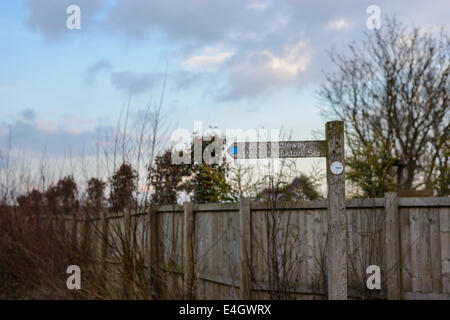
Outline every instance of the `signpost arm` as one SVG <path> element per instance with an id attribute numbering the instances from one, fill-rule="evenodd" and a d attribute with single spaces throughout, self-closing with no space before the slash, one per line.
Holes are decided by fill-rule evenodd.
<path id="1" fill-rule="evenodd" d="M 327 213 L 328 223 L 328 296 L 329 300 L 347 300 L 347 219 L 345 209 L 345 173 L 343 169 L 345 160 L 344 153 L 344 122 L 340 121 L 332 121 L 326 123 L 327 161 L 327 171 L 328 209 Z M 331 171 L 332 163 L 334 168 L 338 167 L 340 169 Z"/>

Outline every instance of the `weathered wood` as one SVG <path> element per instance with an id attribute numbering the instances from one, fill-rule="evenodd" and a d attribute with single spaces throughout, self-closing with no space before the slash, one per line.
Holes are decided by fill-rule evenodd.
<path id="1" fill-rule="evenodd" d="M 334 300 L 347 300 L 347 223 L 345 199 L 345 171 L 343 170 L 340 174 L 336 174 L 331 171 L 331 165 L 335 162 L 340 162 L 343 167 L 345 161 L 344 150 L 344 123 L 341 121 L 326 122 L 327 160 L 328 214 L 328 298 Z"/>
<path id="2" fill-rule="evenodd" d="M 184 209 L 183 205 L 162 205 L 155 208 L 153 209 L 155 210 L 159 213 L 173 213 L 177 212 L 181 213 L 185 210 Z"/>
<path id="3" fill-rule="evenodd" d="M 161 271 L 160 267 L 161 263 L 158 241 L 158 217 L 159 215 L 157 211 L 151 208 L 149 213 L 150 217 L 149 222 L 150 236 L 149 234 L 150 260 L 150 278 L 152 294 L 153 298 L 161 298 L 162 293 L 162 289 L 160 283 L 161 275 Z"/>
<path id="4" fill-rule="evenodd" d="M 311 284 L 315 275 L 314 270 L 315 265 L 314 256 L 314 245 L 315 247 L 314 239 L 315 233 L 314 211 L 307 211 L 301 215 L 300 225 L 302 232 L 300 239 L 301 246 L 302 250 L 300 257 L 304 262 L 301 267 L 303 269 L 299 270 L 305 275 L 301 282 L 306 285 Z"/>
<path id="5" fill-rule="evenodd" d="M 118 220 L 119 222 L 123 221 L 123 232 L 122 234 L 124 241 L 122 244 L 122 248 L 124 257 L 126 259 L 131 256 L 131 251 L 134 250 L 133 246 L 132 237 L 131 232 L 132 234 L 131 212 L 129 208 L 124 211 L 124 217 L 122 220 Z M 121 275 L 122 288 L 123 296 L 126 297 L 132 296 L 134 287 L 134 282 L 130 281 L 134 271 L 129 272 L 129 271 L 124 269 Z"/>
<path id="6" fill-rule="evenodd" d="M 195 223 L 195 217 L 193 208 L 193 204 L 190 202 L 186 202 L 184 205 L 184 258 L 183 267 L 184 275 L 185 297 L 188 299 L 196 299 L 197 295 L 197 285 L 198 280 L 197 273 L 197 255 L 198 251 L 197 244 L 197 239 Z"/>
<path id="7" fill-rule="evenodd" d="M 420 233 L 420 229 L 419 210 L 416 208 L 410 208 L 409 211 L 410 231 L 411 259 L 411 269 L 412 291 L 415 292 L 422 292 L 422 281 L 420 271 L 420 252 L 421 244 Z"/>
<path id="8" fill-rule="evenodd" d="M 353 215 L 352 219 L 353 223 L 353 230 L 355 253 L 353 262 L 349 269 L 352 271 L 351 274 L 354 277 L 349 279 L 350 281 L 358 283 L 359 281 L 359 277 L 366 274 L 366 270 L 364 270 L 364 266 L 366 265 L 365 256 L 366 247 L 364 242 L 366 237 L 363 236 L 365 226 L 363 222 L 364 220 L 364 209 L 360 210 L 353 210 Z"/>
<path id="9" fill-rule="evenodd" d="M 251 266 L 251 260 L 252 262 L 251 253 L 251 213 L 249 200 L 244 198 L 245 199 L 241 199 L 240 205 L 239 218 L 239 223 L 240 255 L 240 264 L 241 268 L 240 279 L 240 299 L 252 299 L 252 289 Z"/>
<path id="10" fill-rule="evenodd" d="M 421 235 L 422 239 L 421 254 L 420 258 L 421 262 L 421 268 L 422 284 L 423 292 L 432 292 L 432 285 L 431 274 L 432 276 L 431 261 L 432 257 L 431 256 L 430 231 L 430 227 L 429 208 L 421 208 L 420 212 L 421 226 Z"/>
<path id="11" fill-rule="evenodd" d="M 105 211 L 101 211 L 100 216 L 100 236 L 101 244 L 100 242 L 101 254 L 101 274 L 102 282 L 100 283 L 106 284 L 107 278 L 107 269 L 108 241 L 108 225 L 107 212 Z"/>
<path id="12" fill-rule="evenodd" d="M 439 214 L 438 210 L 429 210 L 430 228 L 430 244 L 431 248 L 430 251 L 431 259 L 431 263 L 432 291 L 438 293 L 442 293 L 442 283 L 441 260 L 441 251 L 440 232 L 439 227 L 440 223 L 439 218 Z"/>
<path id="13" fill-rule="evenodd" d="M 252 216 L 251 220 L 252 232 L 255 236 L 251 238 L 252 244 L 252 268 L 254 272 L 253 276 L 256 283 L 265 280 L 263 279 L 267 274 L 267 270 L 266 268 L 267 264 L 265 260 L 266 250 L 266 241 L 267 237 L 263 237 L 266 233 L 265 224 L 266 215 L 261 213 L 259 214 L 254 214 L 253 207 L 251 212 Z"/>
<path id="14" fill-rule="evenodd" d="M 418 197 L 420 198 L 399 198 L 399 207 L 450 207 L 450 197 L 438 197 L 422 198 Z"/>
<path id="15" fill-rule="evenodd" d="M 232 252 L 232 273 L 234 278 L 239 278 L 240 276 L 238 271 L 239 269 L 239 262 L 240 258 L 239 255 L 239 251 L 235 249 L 238 248 L 239 244 L 239 240 L 238 236 L 239 232 L 239 220 L 236 214 L 232 213 L 230 214 L 231 224 L 230 236 L 231 238 L 230 249 Z M 252 260 L 251 262 L 253 267 L 253 263 L 254 259 L 252 256 Z M 252 227 L 252 233 L 254 230 L 253 225 Z M 235 294 L 238 295 L 238 293 Z"/>
<path id="16" fill-rule="evenodd" d="M 441 249 L 442 286 L 442 291 L 445 293 L 450 293 L 450 212 L 449 208 L 440 208 L 439 211 L 440 227 Z"/>
<path id="17" fill-rule="evenodd" d="M 412 291 L 411 266 L 411 240 L 410 231 L 409 208 L 403 208 L 399 209 L 399 213 L 401 234 L 401 241 L 400 245 L 401 255 L 401 261 L 402 269 L 401 267 L 402 279 L 402 291 Z"/>
<path id="18" fill-rule="evenodd" d="M 322 209 L 327 209 L 328 204 L 328 200 L 313 200 L 311 201 L 280 201 L 276 203 L 276 210 L 297 210 Z M 385 202 L 384 198 L 376 198 L 374 199 L 348 199 L 345 201 L 347 209 L 354 208 L 367 208 L 371 209 L 378 208 L 384 208 Z M 266 211 L 268 208 L 266 203 L 258 202 L 251 202 L 252 212 L 261 211 Z M 228 209 L 233 210 L 230 202 Z M 220 207 L 217 207 L 216 210 L 221 211 Z M 213 204 L 207 204 L 211 207 L 213 207 Z M 403 199 L 399 199 L 400 202 Z"/>
<path id="19" fill-rule="evenodd" d="M 210 232 L 210 236 L 209 238 L 210 242 L 211 254 L 207 255 L 213 259 L 210 259 L 209 270 L 213 271 L 218 270 L 223 274 L 227 273 L 225 262 L 225 254 L 223 246 L 223 240 L 225 236 L 225 230 L 221 228 L 219 230 L 219 223 L 223 220 L 223 215 L 211 214 L 209 218 L 210 227 L 209 228 Z M 219 255 L 215 256 L 212 252 L 219 252 Z"/>
<path id="20" fill-rule="evenodd" d="M 80 220 L 81 227 L 80 228 L 81 230 L 79 238 L 80 240 L 79 242 L 82 249 L 82 250 L 86 250 L 90 244 L 91 236 L 91 230 L 92 222 L 90 218 L 86 214 L 85 218 Z M 91 248 L 95 248 L 95 243 L 93 243 Z"/>
<path id="21" fill-rule="evenodd" d="M 202 212 L 221 211 L 235 211 L 239 210 L 239 203 L 207 203 L 205 204 L 195 204 L 193 208 L 195 212 Z"/>
<path id="22" fill-rule="evenodd" d="M 199 260 L 198 263 L 198 272 L 203 272 L 207 270 L 208 259 L 210 256 L 207 251 L 209 243 L 207 243 L 208 237 L 209 232 L 207 228 L 208 225 L 209 215 L 207 214 L 196 212 L 197 216 L 197 224 L 198 240 L 197 247 Z"/>
<path id="23" fill-rule="evenodd" d="M 385 193 L 385 231 L 384 233 L 385 237 L 384 241 L 385 247 L 385 272 L 384 272 L 387 299 L 395 299 L 396 300 L 401 299 L 401 270 L 400 247 L 400 233 L 398 211 L 398 202 L 397 193 L 393 192 Z"/>
<path id="24" fill-rule="evenodd" d="M 449 204 L 447 198 L 398 198 L 398 222 L 400 230 L 401 276 L 402 298 L 409 299 L 447 298 L 450 293 L 450 246 Z M 301 247 L 298 262 L 301 274 L 299 283 L 289 282 L 292 290 L 302 293 L 319 294 L 316 286 L 311 286 L 312 276 L 317 277 L 311 270 L 311 253 L 317 263 L 321 254 L 320 249 L 326 242 L 327 225 L 326 204 L 323 200 L 309 202 L 278 202 L 276 211 L 272 211 L 261 203 L 251 202 L 251 222 L 250 253 L 252 285 L 251 289 L 252 298 L 270 297 L 268 291 L 274 289 L 267 277 L 269 273 L 267 257 L 270 245 L 266 236 L 271 231 L 267 217 L 273 214 L 280 219 L 280 226 L 284 231 L 288 215 L 292 216 L 289 221 L 291 234 L 284 245 Z M 225 204 L 205 204 L 193 205 L 195 234 L 205 229 L 206 234 L 200 234 L 193 239 L 200 241 L 204 237 L 203 247 L 198 243 L 198 253 L 203 260 L 207 261 L 206 270 L 197 269 L 204 280 L 198 282 L 197 298 L 212 298 L 221 299 L 241 297 L 240 282 L 241 273 L 240 244 L 240 203 L 227 203 Z M 158 211 L 159 222 L 150 224 L 150 248 L 147 252 L 150 256 L 155 254 L 155 246 L 160 252 L 161 257 L 145 259 L 156 261 L 162 270 L 160 281 L 168 286 L 166 298 L 178 297 L 175 282 L 182 288 L 183 278 L 183 264 L 185 260 L 185 235 L 190 234 L 184 232 L 184 206 L 166 206 L 165 211 Z M 384 239 L 387 259 L 381 271 L 389 270 L 389 255 L 389 239 L 395 239 L 389 230 L 396 222 L 390 220 L 389 209 L 389 196 L 385 198 L 367 199 L 362 200 L 354 199 L 346 201 L 349 242 L 348 254 L 357 253 L 358 246 L 368 245 L 364 235 L 371 229 L 372 216 L 383 216 L 382 210 L 387 210 Z M 105 213 L 93 219 L 98 226 L 92 229 L 101 230 L 97 238 L 101 271 L 108 279 L 104 282 L 111 292 L 120 292 L 120 273 L 117 261 L 112 254 L 108 255 L 107 238 L 116 247 L 121 245 L 115 241 L 118 230 L 124 230 L 126 213 L 110 215 Z M 71 231 L 75 220 L 82 226 L 85 217 L 74 219 L 68 215 L 59 217 L 41 216 L 42 223 L 53 223 L 56 236 L 61 237 L 60 230 L 56 229 L 63 218 L 68 241 L 79 232 Z M 133 218 L 147 214 L 149 219 L 152 215 L 152 211 L 145 213 L 131 214 Z M 382 273 L 383 287 L 392 285 L 392 277 L 386 282 Z M 358 261 L 355 268 L 358 274 L 365 273 Z M 296 244 L 292 239 L 301 239 L 301 244 Z M 350 287 L 348 293 L 349 298 L 354 296 Z M 290 270 L 290 275 L 298 271 L 294 268 Z M 259 290 L 267 291 L 264 296 Z"/>
<path id="25" fill-rule="evenodd" d="M 432 293 L 412 292 L 404 292 L 403 295 L 403 299 L 406 300 L 450 300 L 450 294 L 448 293 Z"/>
<path id="26" fill-rule="evenodd" d="M 77 215 L 78 215 L 75 211 L 71 216 L 70 224 L 72 229 L 71 231 L 72 243 L 72 244 L 74 248 L 78 248 L 79 243 L 78 242 L 78 232 Z M 65 225 L 64 221 L 64 217 L 62 217 L 63 226 Z M 62 230 L 64 230 L 63 228 Z"/>

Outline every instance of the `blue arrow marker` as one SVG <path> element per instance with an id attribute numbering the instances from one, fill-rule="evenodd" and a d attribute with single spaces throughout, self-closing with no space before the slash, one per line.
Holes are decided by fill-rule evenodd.
<path id="1" fill-rule="evenodd" d="M 238 154 L 238 148 L 239 147 L 235 146 L 233 148 L 233 154 L 236 155 Z"/>

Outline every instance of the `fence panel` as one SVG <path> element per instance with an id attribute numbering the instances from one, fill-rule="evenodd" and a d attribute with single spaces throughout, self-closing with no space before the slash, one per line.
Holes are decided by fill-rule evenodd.
<path id="1" fill-rule="evenodd" d="M 190 235 L 185 234 L 185 209 L 181 206 L 164 206 L 151 213 L 145 212 L 139 214 L 102 216 L 87 221 L 88 217 L 76 217 L 51 216 L 43 217 L 43 223 L 49 223 L 55 232 L 62 233 L 60 238 L 72 242 L 76 236 L 77 244 L 97 252 L 99 266 L 104 269 L 108 290 L 122 291 L 124 256 L 138 254 L 145 262 L 146 273 L 154 263 L 161 269 L 167 298 L 180 298 L 186 293 L 185 262 L 190 262 L 190 271 L 194 278 L 194 297 L 202 299 L 237 299 L 242 297 L 242 280 L 251 282 L 247 289 L 253 298 L 314 298 L 326 294 L 327 268 L 327 213 L 326 200 L 305 202 L 280 202 L 274 210 L 259 202 L 249 203 L 249 218 L 241 219 L 242 211 L 237 203 L 192 205 L 193 228 Z M 392 275 L 399 278 L 399 283 L 389 287 L 386 294 L 407 299 L 424 298 L 450 298 L 450 198 L 398 198 L 392 193 L 384 199 L 347 200 L 348 262 L 348 291 L 350 296 L 367 295 L 366 280 L 366 268 L 373 263 L 382 267 L 383 287 Z M 186 260 L 185 239 L 194 239 L 195 261 Z M 242 269 L 241 252 L 248 245 L 250 252 L 249 275 Z M 385 270 L 386 266 L 397 266 L 397 270 Z M 388 205 L 392 201 L 397 206 L 393 209 Z M 155 244 L 152 240 L 152 232 L 156 233 Z M 384 287 L 378 296 L 383 296 L 386 292 Z M 150 214 L 157 218 L 150 221 Z"/>

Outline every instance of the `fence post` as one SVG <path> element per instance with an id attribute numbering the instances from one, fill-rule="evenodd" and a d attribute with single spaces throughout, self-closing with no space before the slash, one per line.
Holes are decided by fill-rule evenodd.
<path id="1" fill-rule="evenodd" d="M 402 292 L 401 291 L 401 269 L 400 246 L 399 219 L 398 214 L 398 196 L 396 192 L 387 192 L 385 195 L 385 235 L 384 239 L 385 253 L 385 268 L 384 277 L 386 288 L 387 299 L 392 300 L 397 299 L 401 299 Z"/>
<path id="2" fill-rule="evenodd" d="M 345 177 L 344 164 L 345 160 L 344 149 L 344 121 L 332 121 L 326 123 L 327 159 L 327 170 L 328 208 L 327 212 L 328 224 L 328 298 L 331 300 L 347 300 L 347 261 L 348 257 L 347 244 L 347 221 L 345 203 Z"/>
<path id="3" fill-rule="evenodd" d="M 197 299 L 197 274 L 196 270 L 197 246 L 197 238 L 195 224 L 195 219 L 192 202 L 184 202 L 184 244 L 183 263 L 184 275 L 185 295 L 186 299 Z"/>
<path id="4" fill-rule="evenodd" d="M 240 263 L 241 267 L 240 280 L 240 298 L 244 300 L 252 299 L 252 290 L 251 267 L 251 212 L 249 199 L 242 198 L 240 202 L 239 221 L 240 252 Z"/>

